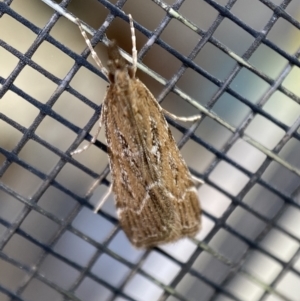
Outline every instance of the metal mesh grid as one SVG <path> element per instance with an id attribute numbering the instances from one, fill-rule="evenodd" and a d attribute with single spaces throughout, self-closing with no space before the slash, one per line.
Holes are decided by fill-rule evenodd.
<path id="1" fill-rule="evenodd" d="M 299 8 L 299 1 L 200 1 L 179 0 L 168 3 L 157 0 L 140 2 L 121 0 L 114 3 L 102 0 L 71 4 L 68 0 L 60 2 L 62 12 L 68 18 L 73 8 L 74 15 L 90 20 L 91 9 L 96 7 L 95 14 L 104 14 L 104 19 L 92 40 L 95 44 L 100 40 L 104 42 L 115 20 L 124 20 L 117 29 L 130 42 L 126 13 L 132 13 L 136 26 L 139 54 L 140 68 L 151 76 L 139 75 L 156 96 L 158 101 L 175 113 L 203 113 L 203 119 L 191 126 L 168 120 L 184 156 L 194 175 L 204 179 L 205 183 L 199 190 L 203 208 L 203 229 L 194 240 L 185 239 L 173 245 L 146 251 L 133 249 L 119 228 L 111 199 L 97 216 L 92 214 L 92 206 L 106 190 L 109 183 L 109 171 L 105 154 L 105 142 L 102 136 L 89 153 L 72 158 L 68 154 L 85 139 L 92 139 L 89 134 L 97 120 L 100 112 L 101 90 L 105 91 L 104 77 L 86 58 L 88 54 L 86 50 L 79 54 L 85 47 L 75 24 L 68 34 L 76 32 L 75 40 L 82 44 L 69 47 L 69 36 L 64 32 L 59 37 L 59 22 L 72 23 L 40 1 L 27 1 L 30 9 L 41 7 L 47 13 L 36 13 L 41 19 L 31 19 L 23 0 L 0 1 L 0 65 L 4 66 L 13 57 L 13 64 L 1 70 L 0 135 L 0 300 L 236 300 L 300 300 L 299 221 L 299 99 Z M 152 69 L 159 68 L 150 60 L 153 48 L 171 57 L 170 71 L 161 69 L 156 74 Z M 173 31 L 175 40 L 168 40 L 170 33 L 167 29 L 175 22 L 188 35 L 195 37 L 193 47 L 184 53 L 184 42 L 188 37 Z M 207 28 L 203 30 L 191 13 L 200 14 L 199 8 L 207 12 Z M 90 198 L 84 196 L 89 186 L 99 175 L 102 179 L 101 185 Z M 53 59 L 59 67 L 58 51 L 64 55 L 62 61 L 70 61 L 66 72 L 51 67 Z M 142 25 L 147 14 L 158 20 L 151 31 Z M 17 30 L 25 30 L 31 42 L 8 38 L 17 34 Z M 41 64 L 37 53 L 45 44 L 50 45 Z M 97 86 L 83 88 L 95 73 Z M 38 80 L 32 80 L 28 68 L 38 74 Z M 163 61 L 154 55 L 152 59 L 163 65 Z M 81 8 L 91 8 L 85 16 Z M 43 64 L 46 60 L 51 61 L 46 69 Z M 27 91 L 28 86 L 34 86 L 34 90 Z M 86 71 L 76 80 L 81 70 Z"/>

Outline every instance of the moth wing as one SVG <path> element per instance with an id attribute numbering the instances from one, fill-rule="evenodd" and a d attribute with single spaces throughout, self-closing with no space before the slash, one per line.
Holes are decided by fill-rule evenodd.
<path id="1" fill-rule="evenodd" d="M 183 159 L 172 134 L 169 126 L 162 112 L 161 108 L 149 90 L 141 83 L 144 88 L 139 90 L 140 94 L 137 98 L 145 99 L 149 105 L 149 123 L 147 131 L 148 132 L 145 150 L 150 161 L 154 167 L 155 178 L 162 183 L 166 196 L 171 200 L 175 214 L 174 225 L 173 230 L 170 234 L 170 241 L 174 241 L 184 236 L 194 236 L 200 229 L 200 204 L 196 188 L 189 171 Z M 147 106 L 141 104 L 140 108 L 141 110 Z M 146 111 L 141 114 L 147 114 Z M 138 125 L 139 129 L 143 127 Z"/>
<path id="2" fill-rule="evenodd" d="M 195 187 L 187 167 L 182 158 L 160 107 L 149 90 L 137 78 L 130 81 L 130 97 L 125 93 L 117 93 L 113 85 L 109 87 L 104 107 L 104 119 L 107 141 L 109 148 L 109 156 L 118 216 L 125 233 L 133 244 L 137 247 L 149 247 L 176 240 L 184 236 L 194 236 L 199 230 L 200 220 L 200 207 Z"/>

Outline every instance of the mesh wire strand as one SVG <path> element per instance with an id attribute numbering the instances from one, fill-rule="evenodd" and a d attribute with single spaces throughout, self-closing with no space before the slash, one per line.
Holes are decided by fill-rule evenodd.
<path id="1" fill-rule="evenodd" d="M 275 296 L 280 300 L 294 300 L 277 289 L 277 285 L 284 276 L 290 272 L 299 277 L 300 273 L 294 266 L 299 254 L 299 236 L 283 227 L 278 221 L 288 205 L 299 211 L 300 206 L 297 201 L 299 185 L 292 191 L 284 191 L 263 178 L 263 174 L 273 162 L 293 173 L 299 181 L 300 172 L 296 165 L 281 158 L 280 153 L 291 139 L 300 142 L 298 130 L 300 119 L 298 117 L 290 127 L 262 108 L 274 92 L 278 91 L 299 105 L 300 97 L 282 85 L 294 66 L 300 67 L 299 49 L 293 56 L 267 38 L 268 34 L 280 17 L 299 30 L 300 23 L 285 11 L 291 1 L 282 1 L 279 6 L 271 1 L 263 0 L 259 2 L 271 10 L 272 14 L 263 29 L 259 33 L 237 17 L 230 11 L 237 1 L 228 1 L 225 7 L 212 0 L 204 1 L 217 11 L 218 15 L 208 30 L 203 30 L 181 15 L 179 11 L 184 1 L 178 0 L 171 6 L 159 0 L 152 1 L 166 13 L 153 33 L 135 21 L 135 29 L 183 63 L 175 74 L 167 81 L 144 66 L 149 74 L 165 84 L 157 99 L 161 103 L 171 91 L 188 102 L 203 114 L 203 119 L 192 125 L 183 125 L 168 118 L 168 122 L 183 134 L 178 144 L 181 149 L 188 141 L 192 141 L 213 153 L 214 157 L 203 174 L 190 167 L 194 175 L 204 179 L 205 183 L 218 191 L 232 201 L 222 216 L 217 217 L 204 209 L 203 215 L 213 222 L 214 226 L 203 241 L 192 240 L 197 247 L 186 262 L 182 262 L 162 248 L 155 248 L 155 252 L 179 266 L 180 270 L 168 285 L 153 276 L 142 268 L 144 263 L 153 251 L 144 251 L 137 262 L 133 262 L 122 257 L 109 247 L 120 231 L 117 219 L 104 211 L 100 211 L 99 215 L 114 225 L 110 234 L 100 243 L 75 227 L 73 223 L 83 207 L 93 209 L 86 199 L 65 186 L 56 178 L 67 162 L 93 178 L 101 177 L 101 184 L 109 185 L 107 178 L 109 171 L 108 165 L 98 174 L 74 158 L 70 157 L 69 152 L 79 146 L 83 139 L 91 139 L 90 131 L 98 119 L 101 108 L 70 85 L 70 81 L 82 66 L 103 78 L 102 73 L 85 60 L 90 52 L 86 49 L 80 56 L 48 34 L 61 17 L 55 10 L 44 28 L 39 28 L 11 7 L 14 0 L 0 2 L 0 17 L 9 16 L 36 34 L 36 39 L 24 54 L 0 38 L 0 46 L 19 60 L 15 68 L 6 78 L 0 77 L 0 98 L 10 91 L 18 95 L 25 101 L 37 108 L 39 112 L 34 121 L 28 128 L 23 126 L 0 111 L 0 119 L 21 133 L 22 137 L 11 151 L 0 145 L 0 152 L 4 159 L 0 169 L 0 175 L 3 177 L 12 164 L 20 166 L 40 179 L 41 183 L 35 193 L 29 198 L 20 194 L 0 179 L 0 189 L 25 206 L 14 220 L 6 220 L 0 213 L 0 224 L 5 229 L 0 236 L 0 256 L 1 260 L 23 271 L 25 275 L 13 290 L 0 281 L 0 292 L 10 300 L 26 300 L 24 293 L 34 279 L 51 288 L 60 295 L 62 300 L 83 300 L 75 292 L 87 277 L 111 292 L 105 300 L 137 300 L 124 289 L 137 274 L 142 276 L 160 288 L 162 292 L 158 300 L 195 300 L 183 294 L 178 286 L 187 275 L 195 278 L 212 291 L 208 296 L 198 300 L 217 300 L 221 296 L 227 300 L 244 300 L 230 289 L 229 284 L 238 273 L 261 288 L 263 292 L 256 300 L 263 300 L 270 295 Z M 194 59 L 208 42 L 235 60 L 236 64 L 225 80 L 221 81 L 196 64 Z M 44 40 L 76 61 L 65 78 L 61 79 L 45 69 L 31 59 Z M 58 86 L 45 104 L 31 96 L 14 84 L 20 73 L 28 65 Z M 217 90 L 204 107 L 178 88 L 177 83 L 189 67 L 217 86 Z M 187 56 L 180 53 L 162 40 L 160 36 L 173 18 L 183 22 L 189 29 L 199 35 L 199 41 Z M 94 113 L 84 128 L 80 128 L 53 110 L 53 106 L 65 90 L 91 108 Z M 214 34 L 224 19 L 228 19 L 253 37 L 253 42 L 242 56 L 237 55 L 215 38 Z M 46 116 L 49 116 L 79 136 L 65 153 L 36 134 L 37 129 Z M 256 115 L 262 116 L 286 133 L 271 151 L 244 133 Z M 59 239 L 67 231 L 82 239 L 96 250 L 84 266 L 57 251 L 55 247 Z M 58 156 L 59 160 L 49 173 L 45 173 L 20 158 L 19 153 L 29 140 L 33 140 Z M 233 195 L 213 181 L 210 176 L 219 162 L 225 162 L 235 168 L 250 179 L 237 195 Z M 225 92 L 247 106 L 250 110 L 238 127 L 234 127 L 210 110 Z M 269 85 L 264 94 L 254 103 L 234 90 L 230 84 L 244 67 Z M 267 157 L 254 174 L 233 159 L 227 153 L 240 138 L 261 151 Z M 268 218 L 243 200 L 255 185 L 259 185 L 282 201 L 283 205 L 272 218 Z M 250 273 L 243 265 L 253 251 L 258 251 L 281 266 L 281 271 L 270 283 L 266 283 Z M 261 44 L 271 49 L 287 61 L 275 80 L 248 62 Z M 49 211 L 43 209 L 38 203 L 50 185 L 76 201 L 76 204 L 66 218 L 62 219 Z M 102 254 L 108 255 L 124 265 L 130 271 L 117 287 L 93 273 L 92 268 Z M 50 255 L 71 267 L 79 273 L 67 290 L 43 274 L 40 269 L 44 261 Z M 4 251 L 5 247 L 16 234 L 43 250 L 32 266 L 23 263 Z M 49 242 L 45 243 L 24 230 L 21 226 L 31 212 L 36 212 L 46 217 L 56 225 L 57 229 Z M 249 238 L 226 222 L 238 206 L 266 225 L 255 239 Z M 298 247 L 288 262 L 281 259 L 261 244 L 264 238 L 274 229 L 296 242 Z M 236 239 L 247 246 L 247 250 L 237 261 L 223 255 L 215 249 L 211 243 L 221 229 L 225 230 Z M 232 134 L 220 150 L 203 139 L 195 131 L 207 118 L 211 118 L 228 130 Z M 229 269 L 223 279 L 216 281 L 193 267 L 196 260 L 203 252 L 207 252 L 213 258 Z M 92 39 L 92 43 L 96 44 L 100 40 L 106 42 L 105 31 L 116 17 L 128 22 L 128 18 L 122 9 L 127 0 L 119 0 L 116 4 L 103 0 L 98 0 L 101 5 L 108 10 L 105 26 L 101 26 Z M 153 45 L 147 42 L 139 51 L 138 59 L 141 63 Z M 62 1 L 60 6 L 67 13 L 69 1 Z M 106 145 L 97 140 L 96 146 L 106 152 Z"/>

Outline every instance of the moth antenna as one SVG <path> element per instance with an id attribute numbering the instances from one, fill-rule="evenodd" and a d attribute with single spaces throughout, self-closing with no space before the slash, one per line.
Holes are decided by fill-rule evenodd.
<path id="1" fill-rule="evenodd" d="M 76 17 L 76 22 L 85 41 L 85 42 L 89 49 L 94 60 L 100 69 L 103 74 L 107 77 L 108 77 L 108 73 L 106 69 L 103 65 L 100 59 L 97 54 L 93 48 L 90 40 L 87 36 L 86 33 L 83 28 L 79 19 L 77 18 Z"/>
<path id="2" fill-rule="evenodd" d="M 136 73 L 137 67 L 137 55 L 136 42 L 136 38 L 134 25 L 133 20 L 131 14 L 128 15 L 129 18 L 131 34 L 132 46 L 132 57 L 133 63 L 132 61 L 133 67 L 132 65 L 133 71 L 133 78 L 134 78 Z"/>

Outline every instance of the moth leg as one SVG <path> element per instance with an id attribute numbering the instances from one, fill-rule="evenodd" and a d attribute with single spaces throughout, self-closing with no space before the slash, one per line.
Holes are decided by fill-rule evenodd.
<path id="1" fill-rule="evenodd" d="M 88 196 L 92 193 L 96 186 L 99 186 L 97 185 L 101 182 L 102 178 L 103 177 L 99 177 L 93 184 L 89 189 L 85 196 L 87 197 Z"/>
<path id="2" fill-rule="evenodd" d="M 175 120 L 177 120 L 185 122 L 193 122 L 201 119 L 202 117 L 202 115 L 196 115 L 188 117 L 183 117 L 177 116 L 162 108 L 163 113 L 171 118 Z"/>
<path id="3" fill-rule="evenodd" d="M 91 141 L 88 142 L 88 144 L 81 148 L 76 149 L 75 151 L 71 152 L 71 156 L 76 155 L 74 154 L 78 154 L 88 149 L 90 146 L 96 142 L 97 138 L 98 137 L 101 130 L 102 124 L 102 117 L 103 115 L 101 110 L 101 114 L 99 119 L 98 128 L 96 134 L 92 137 Z"/>
<path id="4" fill-rule="evenodd" d="M 137 55 L 136 42 L 136 38 L 134 26 L 133 21 L 131 14 L 128 15 L 129 18 L 131 34 L 132 46 L 132 59 L 133 67 L 132 65 L 133 71 L 133 76 L 134 78 L 136 73 L 137 67 Z"/>
<path id="5" fill-rule="evenodd" d="M 85 39 L 85 42 L 89 49 L 94 60 L 100 69 L 100 70 L 108 79 L 108 72 L 106 68 L 103 65 L 97 54 L 93 48 L 91 42 L 87 36 L 86 33 L 83 28 L 79 19 L 77 18 L 76 17 L 76 22 L 84 39 Z"/>
<path id="6" fill-rule="evenodd" d="M 94 213 L 97 213 L 103 205 L 108 198 L 112 191 L 112 182 L 109 187 L 107 192 L 105 194 L 101 199 L 99 202 L 99 203 L 95 209 L 94 208 Z"/>
<path id="7" fill-rule="evenodd" d="M 196 183 L 197 183 L 201 185 L 203 185 L 205 182 L 203 180 L 196 177 L 192 175 L 191 174 L 192 179 L 196 185 Z"/>

